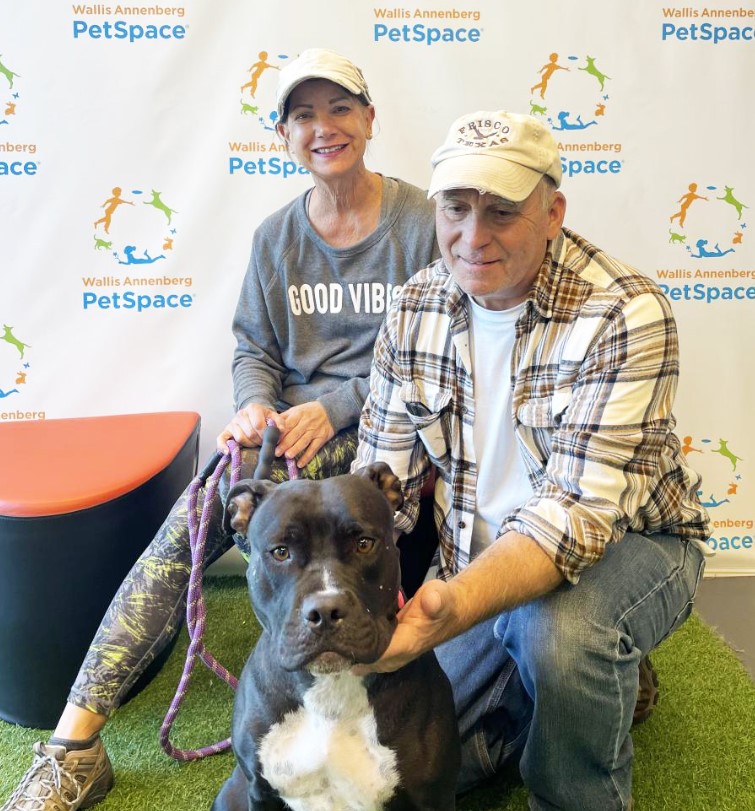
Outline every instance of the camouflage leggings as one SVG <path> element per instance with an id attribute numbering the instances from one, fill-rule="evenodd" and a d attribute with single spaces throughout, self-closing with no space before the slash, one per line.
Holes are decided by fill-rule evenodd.
<path id="1" fill-rule="evenodd" d="M 191 557 L 187 516 L 188 487 L 176 503 L 155 537 L 129 572 L 112 601 L 94 637 L 68 698 L 71 704 L 107 716 L 118 706 L 140 676 L 176 634 L 184 618 L 186 597 L 191 569 Z M 356 451 L 357 431 L 356 427 L 343 431 L 326 444 L 300 475 L 310 479 L 321 479 L 348 472 Z M 207 536 L 204 566 L 209 565 L 233 545 L 233 536 L 224 534 L 222 528 L 223 501 L 228 490 L 228 471 L 220 485 L 221 495 L 216 497 Z M 243 449 L 241 478 L 250 477 L 256 466 L 258 449 Z M 271 476 L 273 481 L 280 482 L 287 478 L 286 464 L 276 459 Z M 201 514 L 202 500 L 201 495 L 196 510 Z"/>

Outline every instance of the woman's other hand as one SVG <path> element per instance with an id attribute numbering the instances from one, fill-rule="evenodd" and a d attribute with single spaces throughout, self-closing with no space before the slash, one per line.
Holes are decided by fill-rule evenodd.
<path id="1" fill-rule="evenodd" d="M 288 458 L 295 458 L 298 467 L 303 469 L 323 446 L 336 435 L 324 408 L 319 402 L 314 401 L 292 407 L 278 416 L 277 424 L 281 431 L 281 437 L 275 452 L 277 456 L 284 455 Z"/>

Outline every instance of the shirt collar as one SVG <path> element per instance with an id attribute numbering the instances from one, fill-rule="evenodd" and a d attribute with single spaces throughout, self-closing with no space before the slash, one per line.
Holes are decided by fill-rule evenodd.
<path id="1" fill-rule="evenodd" d="M 560 283 L 563 270 L 562 256 L 564 248 L 564 231 L 562 230 L 556 237 L 547 244 L 546 253 L 538 275 L 528 298 L 532 302 L 535 309 L 543 319 L 550 319 L 553 313 L 554 305 Z"/>

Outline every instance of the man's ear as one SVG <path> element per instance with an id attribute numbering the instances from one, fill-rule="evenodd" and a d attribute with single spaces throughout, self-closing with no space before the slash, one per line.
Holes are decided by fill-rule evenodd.
<path id="1" fill-rule="evenodd" d="M 239 482 L 230 490 L 226 502 L 223 519 L 223 529 L 228 534 L 233 531 L 245 537 L 249 523 L 255 511 L 261 502 L 276 485 L 268 480 L 247 479 Z"/>
<path id="2" fill-rule="evenodd" d="M 383 462 L 375 462 L 363 468 L 358 469 L 354 474 L 370 480 L 378 487 L 387 499 L 396 512 L 403 504 L 404 500 L 400 481 L 391 469 L 389 465 Z"/>
<path id="3" fill-rule="evenodd" d="M 565 218 L 566 208 L 566 198 L 560 191 L 556 191 L 554 195 L 548 210 L 548 224 L 546 237 L 550 240 L 556 237 L 560 231 Z"/>

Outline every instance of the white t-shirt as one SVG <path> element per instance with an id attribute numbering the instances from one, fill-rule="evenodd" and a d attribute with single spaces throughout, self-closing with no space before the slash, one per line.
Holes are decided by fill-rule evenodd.
<path id="1" fill-rule="evenodd" d="M 533 493 L 516 441 L 511 412 L 511 360 L 515 337 L 515 325 L 524 307 L 524 303 L 508 310 L 490 310 L 482 307 L 470 299 L 471 337 L 475 408 L 474 445 L 478 469 L 477 486 L 477 508 L 474 522 L 471 553 L 474 558 L 495 540 L 503 520 L 512 510 L 525 502 Z"/>

